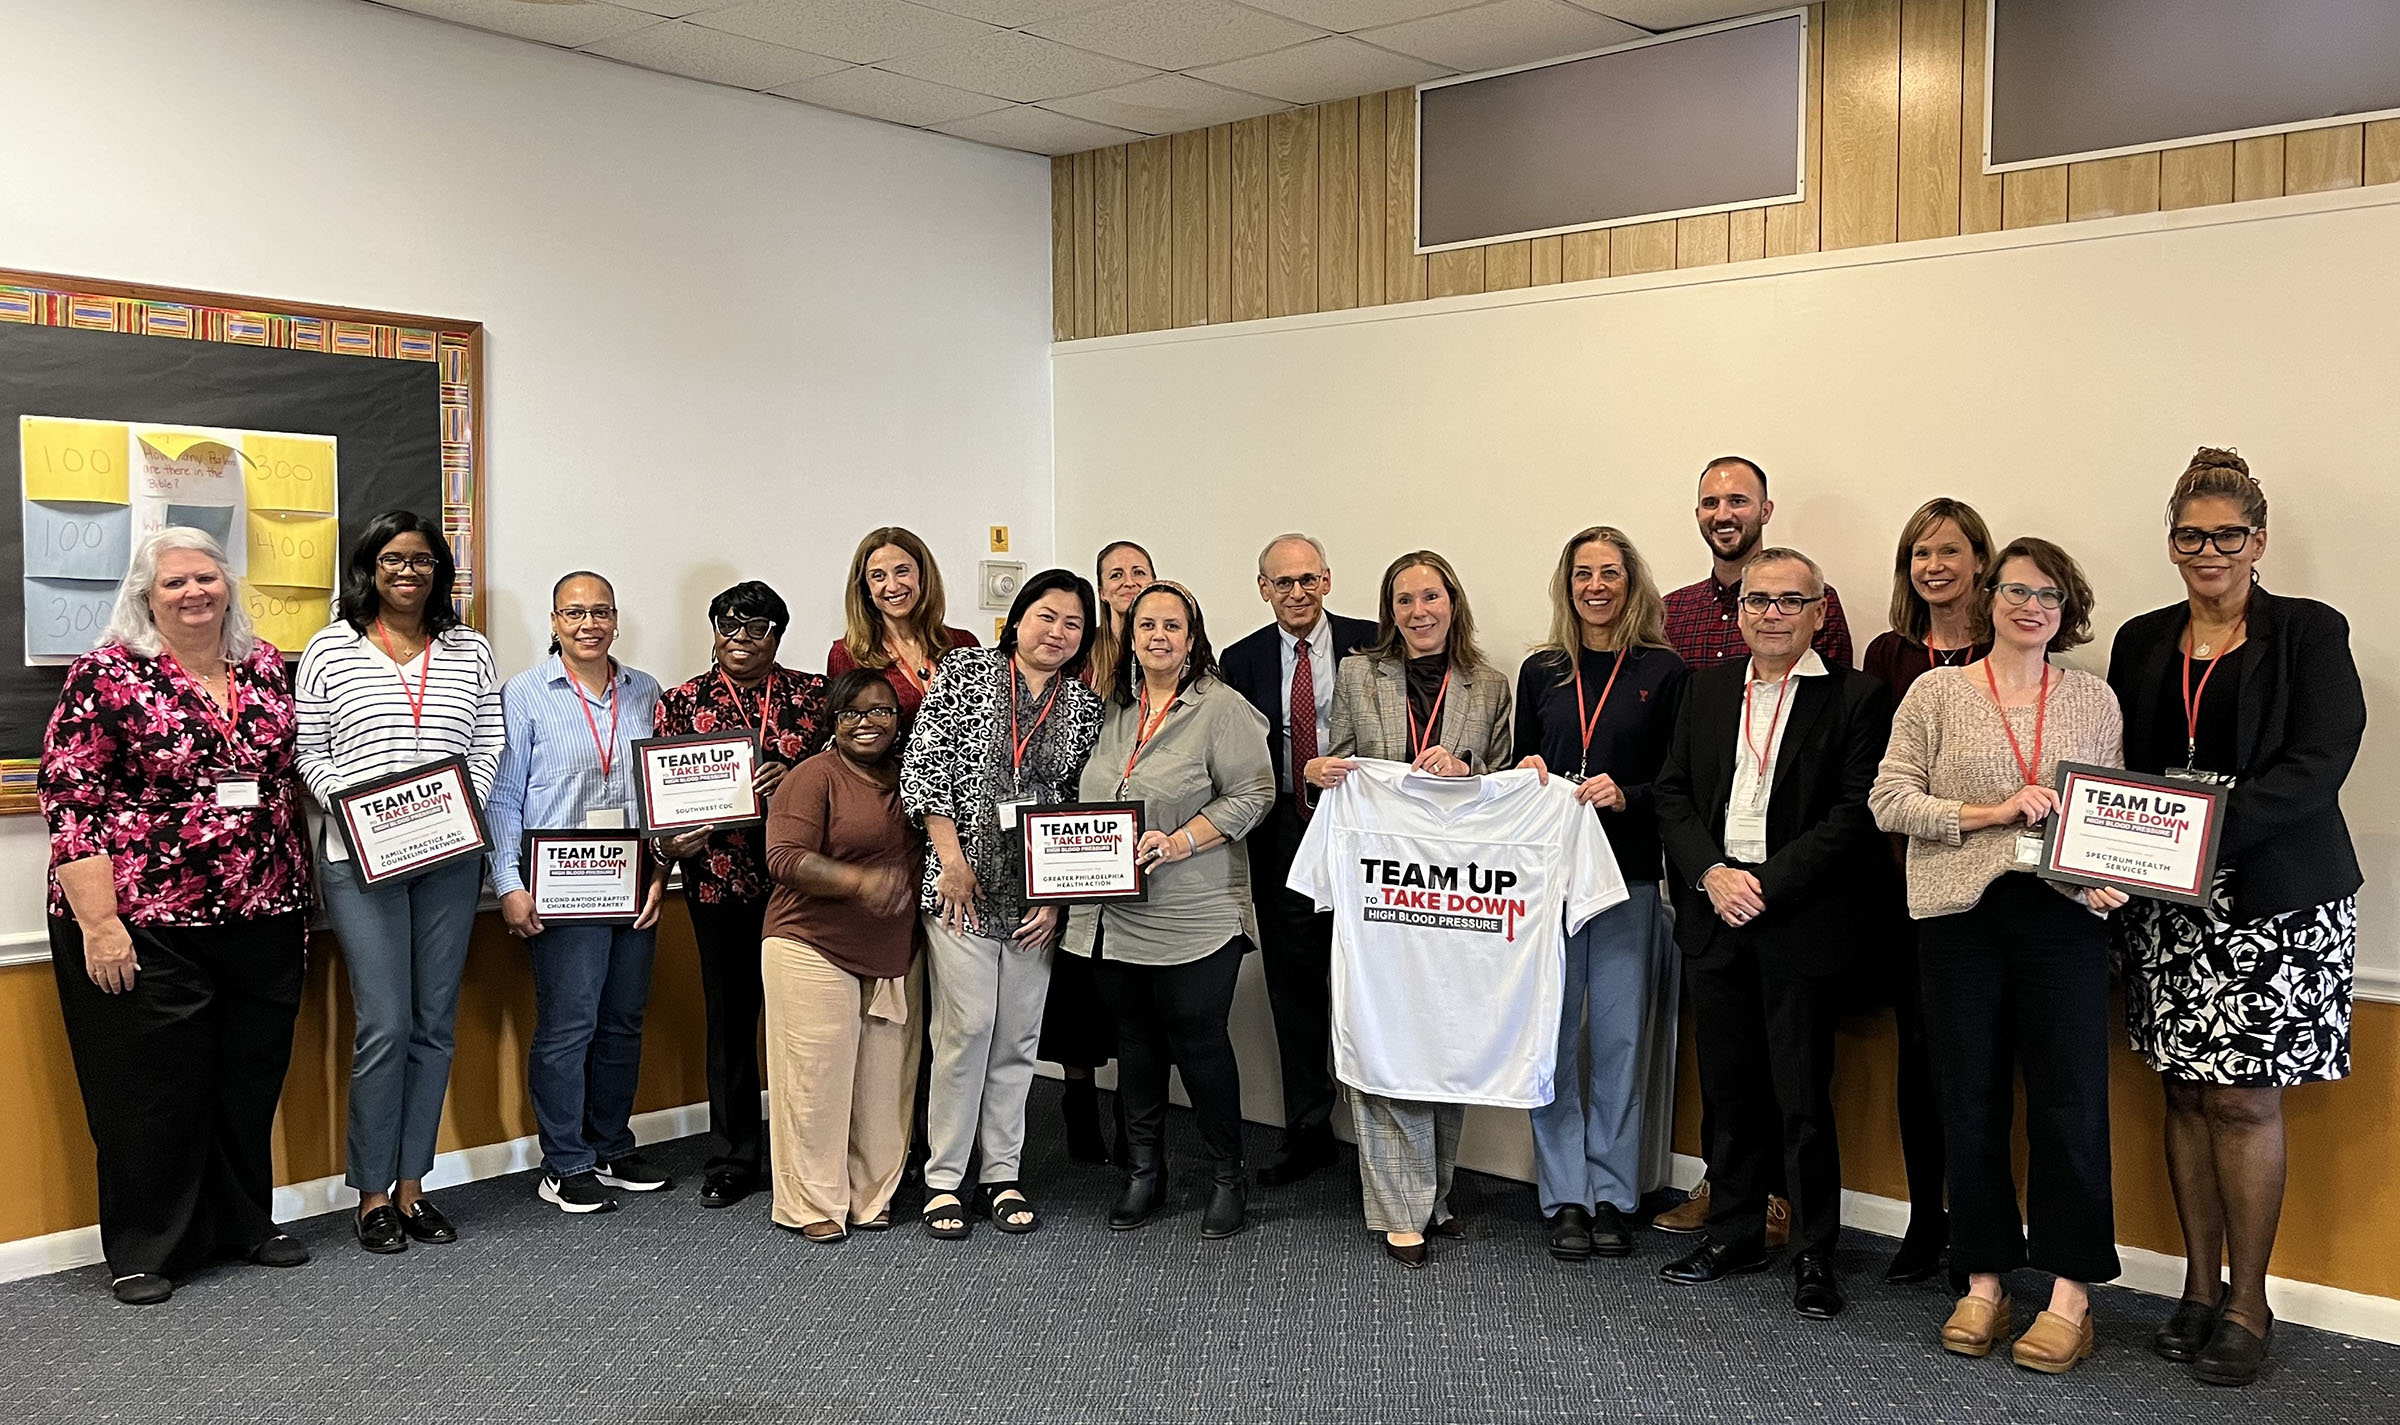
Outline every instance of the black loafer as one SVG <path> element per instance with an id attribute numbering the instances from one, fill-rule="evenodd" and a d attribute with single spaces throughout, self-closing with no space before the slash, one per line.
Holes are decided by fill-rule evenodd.
<path id="1" fill-rule="evenodd" d="M 1713 1282 L 1729 1275 L 1754 1273 L 1766 1269 L 1771 1260 L 1761 1244 L 1728 1245 L 1704 1238 L 1700 1246 L 1685 1256 L 1662 1266 L 1659 1274 L 1664 1279 L 1683 1284 L 1700 1284 Z"/>
<path id="2" fill-rule="evenodd" d="M 706 1208 L 723 1208 L 739 1202 L 755 1191 L 755 1180 L 751 1173 L 739 1167 L 719 1167 L 708 1172 L 699 1193 L 699 1201 Z"/>
<path id="3" fill-rule="evenodd" d="M 166 1302 L 172 1294 L 172 1282 L 166 1275 L 155 1273 L 138 1273 L 114 1279 L 111 1284 L 112 1294 L 119 1303 L 134 1306 L 156 1304 Z"/>
<path id="4" fill-rule="evenodd" d="M 1940 1268 L 1948 1243 L 1947 1217 L 1925 1224 L 1912 1221 L 1900 1247 L 1891 1260 L 1884 1275 L 1885 1282 L 1895 1284 L 1909 1284 L 1930 1279 Z"/>
<path id="5" fill-rule="evenodd" d="M 1590 1225 L 1590 1216 L 1581 1205 L 1569 1204 L 1560 1208 L 1548 1221 L 1548 1249 L 1551 1256 L 1559 1261 L 1578 1262 L 1587 1260 L 1594 1254 L 1594 1243 Z"/>
<path id="6" fill-rule="evenodd" d="M 1830 1319 L 1840 1314 L 1846 1305 L 1829 1255 L 1821 1251 L 1810 1250 L 1799 1253 L 1795 1260 L 1794 1308 L 1800 1315 L 1814 1319 Z"/>
<path id="7" fill-rule="evenodd" d="M 2153 1336 L 2152 1347 L 2156 1354 L 2170 1361 L 2185 1363 L 2195 1360 L 2207 1345 L 2214 1331 L 2229 1287 L 2220 1281 L 2219 1294 L 2214 1302 L 2185 1298 L 2180 1300 L 2167 1321 Z"/>
<path id="8" fill-rule="evenodd" d="M 407 1249 L 409 1238 L 403 1219 L 397 1208 L 387 1203 L 355 1216 L 354 1228 L 361 1247 L 373 1254 L 395 1254 Z"/>
<path id="9" fill-rule="evenodd" d="M 257 1265 L 278 1268 L 290 1268 L 305 1264 L 312 1259 L 307 1247 L 288 1234 L 278 1233 L 252 1247 L 246 1255 L 248 1260 Z"/>
<path id="10" fill-rule="evenodd" d="M 1619 1258 L 1630 1256 L 1633 1250 L 1632 1228 L 1623 1213 L 1611 1203 L 1601 1202 L 1596 1207 L 1592 1218 L 1590 1232 L 1593 1254 L 1600 1257 Z"/>
<path id="11" fill-rule="evenodd" d="M 2192 1374 L 2205 1383 L 2223 1386 L 2247 1386 L 2257 1379 L 2268 1357 L 2273 1322 L 2268 1320 L 2266 1336 L 2255 1335 L 2230 1315 L 2220 1315 L 2205 1347 L 2192 1364 Z"/>
<path id="12" fill-rule="evenodd" d="M 428 1199 L 420 1198 L 402 1215 L 403 1225 L 409 1237 L 417 1241 L 432 1244 L 450 1244 L 458 1241 L 458 1234 L 448 1219 Z"/>

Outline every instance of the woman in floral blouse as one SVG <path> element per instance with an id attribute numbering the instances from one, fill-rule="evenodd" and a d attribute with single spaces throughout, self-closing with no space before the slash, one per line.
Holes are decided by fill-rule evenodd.
<path id="1" fill-rule="evenodd" d="M 279 1267 L 303 1264 L 310 1254 L 271 1219 L 270 1129 L 288 1064 L 302 986 L 310 894 L 294 748 L 296 715 L 281 652 L 253 635 L 216 540 L 200 530 L 172 526 L 147 538 L 133 557 L 103 644 L 73 663 L 44 739 L 39 791 L 51 838 L 49 933 L 62 1010 L 97 1155 L 102 1243 L 117 1300 L 138 1306 L 168 1299 L 172 1275 L 227 1255 Z"/>
<path id="2" fill-rule="evenodd" d="M 718 1151 L 707 1161 L 700 1200 L 707 1207 L 731 1206 L 757 1187 L 762 1166 L 758 1029 L 762 1011 L 761 948 L 766 907 L 772 887 L 763 853 L 763 829 L 696 830 L 667 841 L 667 852 L 682 864 L 684 898 L 691 917 L 703 984 L 711 1126 Z M 823 736 L 825 678 L 783 667 L 775 659 L 790 616 L 784 600 L 765 582 L 744 581 L 720 593 L 709 604 L 714 660 L 711 669 L 663 694 L 656 719 L 658 737 L 710 733 L 736 728 L 763 729 L 756 787 L 763 808 L 788 768 L 816 750 Z"/>

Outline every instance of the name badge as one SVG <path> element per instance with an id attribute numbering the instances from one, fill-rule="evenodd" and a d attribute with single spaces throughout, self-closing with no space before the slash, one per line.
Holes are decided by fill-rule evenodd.
<path id="1" fill-rule="evenodd" d="M 218 781 L 215 786 L 216 805 L 221 808 L 236 809 L 255 808 L 262 804 L 259 783 L 252 779 Z"/>
<path id="2" fill-rule="evenodd" d="M 995 804 L 1000 829 L 1013 831 L 1018 827 L 1020 811 L 1037 805 L 1037 800 L 1029 795 L 998 800 Z"/>
<path id="3" fill-rule="evenodd" d="M 2044 844 L 2044 839 L 2038 832 L 2022 832 L 2015 837 L 2015 864 L 2022 866 L 2037 866 L 2041 864 Z"/>
<path id="4" fill-rule="evenodd" d="M 625 809 L 619 807 L 593 808 L 587 811 L 584 824 L 587 829 L 624 829 L 627 825 Z"/>
<path id="5" fill-rule="evenodd" d="M 1729 811 L 1726 823 L 1725 838 L 1729 846 L 1736 843 L 1763 844 L 1766 839 L 1766 817 L 1764 812 L 1747 812 Z"/>
<path id="6" fill-rule="evenodd" d="M 2233 787 L 2238 779 L 2233 775 L 2186 766 L 2166 769 L 2163 775 L 2170 780 L 2208 786 Z"/>

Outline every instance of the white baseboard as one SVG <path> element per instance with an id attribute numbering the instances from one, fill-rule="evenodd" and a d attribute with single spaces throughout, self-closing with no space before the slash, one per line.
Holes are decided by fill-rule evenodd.
<path id="1" fill-rule="evenodd" d="M 2279 1320 L 2386 1343 L 2400 1343 L 2400 1301 L 2309 1282 L 2270 1277 L 2268 1283 L 2269 1305 Z M 2169 1299 L 2181 1295 L 2185 1268 L 2184 1258 L 2120 1244 L 2118 1250 L 2124 1272 L 2113 1284 Z M 1889 1237 L 1901 1237 L 1908 1223 L 1909 1205 L 1904 1201 L 1845 1189 L 1842 1208 L 1844 1224 Z M 1705 1174 L 1701 1159 L 1676 1154 L 1672 1178 L 1677 1187 L 1689 1189 Z"/>
<path id="2" fill-rule="evenodd" d="M 99 1230 L 95 1225 L 0 1244 L 0 1282 L 93 1265 L 102 1260 Z M 504 1176 L 540 1165 L 539 1138 L 531 1136 L 440 1153 L 424 1184 L 431 1190 Z M 277 1222 L 291 1222 L 355 1207 L 359 1196 L 338 1174 L 276 1188 L 271 1209 Z M 638 1142 L 645 1144 L 679 1139 L 708 1131 L 708 1108 L 701 1103 L 636 1114 L 629 1122 Z"/>

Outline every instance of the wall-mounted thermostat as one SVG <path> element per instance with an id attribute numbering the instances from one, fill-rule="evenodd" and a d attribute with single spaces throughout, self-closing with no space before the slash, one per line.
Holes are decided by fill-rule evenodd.
<path id="1" fill-rule="evenodd" d="M 1025 566 L 1022 562 L 985 560 L 979 562 L 980 605 L 984 610 L 1004 612 L 1010 607 L 1025 577 Z"/>

